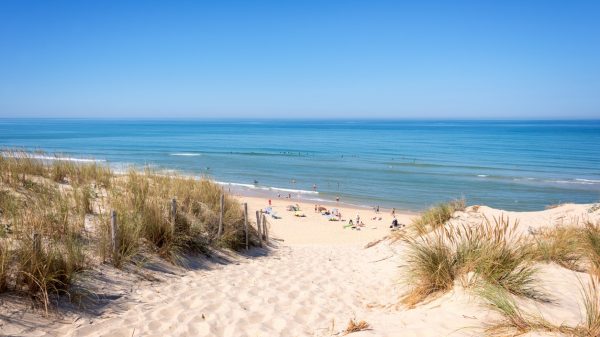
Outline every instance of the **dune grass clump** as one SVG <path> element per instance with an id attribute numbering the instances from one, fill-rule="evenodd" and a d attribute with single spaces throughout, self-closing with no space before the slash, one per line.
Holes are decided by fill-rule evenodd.
<path id="1" fill-rule="evenodd" d="M 534 267 L 527 241 L 515 232 L 516 222 L 511 225 L 508 218 L 499 218 L 491 222 L 487 221 L 475 227 L 457 226 L 436 230 L 428 235 L 404 239 L 408 244 L 408 254 L 406 274 L 406 278 L 410 286 L 410 291 L 401 301 L 411 307 L 433 294 L 446 292 L 452 288 L 456 279 L 462 276 L 473 274 L 476 280 L 481 280 L 493 285 L 499 287 L 512 294 L 538 300 L 547 301 L 546 296 L 537 289 L 535 276 L 537 271 Z"/>
<path id="2" fill-rule="evenodd" d="M 557 227 L 543 231 L 535 236 L 532 248 L 533 257 L 538 261 L 547 262 L 554 262 L 565 268 L 580 272 L 585 271 L 595 275 L 600 278 L 600 224 L 595 224 L 589 221 L 584 223 L 584 227 L 574 226 L 565 226 Z"/>
<path id="3" fill-rule="evenodd" d="M 154 252 L 172 262 L 178 262 L 182 255 L 205 252 L 211 247 L 224 247 L 236 249 L 246 246 L 242 208 L 236 200 L 224 194 L 220 186 L 208 180 L 161 175 L 147 169 L 142 172 L 131 170 L 127 175 L 116 175 L 106 166 L 95 163 L 79 163 L 40 153 L 33 154 L 21 151 L 2 151 L 0 155 L 0 292 L 13 292 L 31 297 L 48 309 L 52 299 L 69 292 L 72 284 L 82 270 L 90 267 L 95 255 L 102 261 L 121 267 L 137 255 Z M 111 223 L 112 209 L 117 213 L 116 243 L 112 242 Z M 255 245 L 258 240 L 256 231 L 250 228 L 250 245 Z M 220 203 L 222 194 L 224 198 L 223 214 L 221 218 Z M 222 217 L 223 231 L 218 235 L 219 222 Z M 176 214 L 173 213 L 172 200 L 176 199 Z"/>
<path id="4" fill-rule="evenodd" d="M 39 300 L 44 306 L 47 312 L 52 295 L 66 294 L 76 275 L 86 267 L 86 260 L 82 246 L 74 233 L 70 233 L 61 240 L 54 239 L 34 241 L 34 236 L 22 238 L 15 253 L 18 259 L 15 286 L 18 291 L 24 291 Z"/>
<path id="5" fill-rule="evenodd" d="M 599 280 L 591 276 L 588 286 L 582 286 L 581 294 L 583 301 L 584 308 L 585 322 L 570 330 L 577 336 L 594 337 L 600 336 L 600 297 Z"/>
<path id="6" fill-rule="evenodd" d="M 422 235 L 428 233 L 441 227 L 449 220 L 450 220 L 456 211 L 461 211 L 465 209 L 465 199 L 460 199 L 442 203 L 441 203 L 427 210 L 419 217 L 413 220 L 412 224 L 418 235 Z"/>
<path id="7" fill-rule="evenodd" d="M 370 328 L 370 324 L 363 320 L 359 321 L 355 319 L 351 319 L 348 324 L 346 328 L 343 332 L 343 335 L 347 335 L 351 333 L 362 331 L 366 330 Z"/>
<path id="8" fill-rule="evenodd" d="M 12 256 L 12 252 L 7 244 L 4 240 L 0 239 L 0 293 L 5 292 L 8 288 L 10 280 L 10 271 Z"/>
<path id="9" fill-rule="evenodd" d="M 485 301 L 489 308 L 496 312 L 500 315 L 500 319 L 486 326 L 485 333 L 488 336 L 517 336 L 525 334 L 532 331 L 540 331 L 550 333 L 564 332 L 565 327 L 554 326 L 540 316 L 533 315 L 523 312 L 509 293 L 503 288 L 484 282 L 478 286 L 477 294 Z"/>
<path id="10" fill-rule="evenodd" d="M 582 230 L 573 226 L 569 227 L 558 227 L 548 230 L 543 231 L 535 237 L 533 249 L 534 258 L 539 261 L 556 263 L 565 268 L 577 271 L 583 271 L 581 264 L 585 252 L 582 246 L 581 248 Z"/>
<path id="11" fill-rule="evenodd" d="M 430 295 L 451 290 L 456 276 L 456 261 L 454 253 L 444 240 L 443 236 L 435 236 L 431 238 L 413 239 L 407 239 L 408 247 L 407 261 L 408 265 L 407 273 L 407 280 L 411 287 L 411 291 L 402 300 L 405 305 L 412 306 L 420 302 Z"/>
<path id="12" fill-rule="evenodd" d="M 583 244 L 585 255 L 588 259 L 591 267 L 591 273 L 595 275 L 598 280 L 600 280 L 600 223 L 593 223 L 589 221 L 585 223 L 585 227 L 583 231 Z"/>
<path id="13" fill-rule="evenodd" d="M 242 208 L 238 202 L 228 196 L 224 196 L 223 225 L 223 234 L 218 236 L 218 227 L 220 216 L 220 199 L 223 192 L 221 187 L 211 181 L 174 176 L 164 176 L 147 169 L 142 172 L 131 170 L 120 182 L 115 182 L 108 192 L 108 202 L 118 214 L 120 232 L 124 239 L 121 245 L 122 250 L 116 260 L 120 261 L 132 257 L 139 248 L 138 242 L 142 237 L 160 255 L 172 261 L 177 261 L 181 255 L 204 251 L 211 245 L 235 249 L 245 246 L 245 235 Z M 104 246 L 109 240 L 109 223 L 105 222 L 102 232 Z M 250 237 L 253 241 L 257 234 L 251 231 Z M 173 215 L 173 199 L 175 200 L 176 211 Z"/>
<path id="14" fill-rule="evenodd" d="M 477 294 L 485 301 L 489 308 L 496 312 L 500 315 L 500 319 L 487 325 L 484 332 L 489 336 L 518 336 L 534 331 L 578 337 L 596 337 L 600 336 L 600 292 L 598 288 L 598 281 L 592 277 L 586 287 L 582 285 L 581 292 L 581 296 L 583 303 L 583 309 L 584 321 L 575 326 L 571 326 L 563 324 L 560 325 L 554 324 L 544 319 L 542 315 L 527 313 L 521 310 L 515 301 L 508 292 L 501 288 L 484 282 L 478 285 Z"/>

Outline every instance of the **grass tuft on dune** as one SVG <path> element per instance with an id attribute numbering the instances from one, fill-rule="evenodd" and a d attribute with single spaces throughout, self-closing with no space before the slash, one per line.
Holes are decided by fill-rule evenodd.
<path id="1" fill-rule="evenodd" d="M 446 222 L 452 218 L 454 212 L 465 210 L 465 199 L 458 199 L 436 205 L 426 211 L 412 222 L 412 227 L 419 235 L 423 235 L 439 228 L 443 227 Z"/>
<path id="2" fill-rule="evenodd" d="M 401 301 L 408 306 L 413 306 L 433 294 L 449 291 L 459 277 L 468 276 L 472 280 L 481 280 L 501 288 L 515 295 L 548 302 L 548 297 L 537 288 L 536 273 L 528 243 L 523 236 L 517 234 L 515 230 L 518 222 L 511 223 L 508 218 L 502 217 L 491 222 L 487 220 L 477 226 L 451 226 L 437 229 L 426 235 L 404 238 L 408 248 L 408 255 L 405 277 L 410 290 Z"/>
<path id="3" fill-rule="evenodd" d="M 29 295 L 43 305 L 47 310 L 53 296 L 67 294 L 73 281 L 82 270 L 93 267 L 94 261 L 105 262 L 121 267 L 141 252 L 149 250 L 176 264 L 183 255 L 207 251 L 211 246 L 238 249 L 245 246 L 244 220 L 241 205 L 231 197 L 225 195 L 223 223 L 223 235 L 217 235 L 220 212 L 220 197 L 223 192 L 220 186 L 208 180 L 162 175 L 148 169 L 142 172 L 132 169 L 125 175 L 115 175 L 108 166 L 95 163 L 78 163 L 40 153 L 32 154 L 24 151 L 6 150 L 0 154 L 0 292 L 12 292 Z M 111 210 L 116 210 L 118 219 L 118 250 L 113 252 L 110 232 Z M 256 231 L 250 231 L 250 244 L 255 245 L 258 240 Z M 177 213 L 173 220 L 171 205 L 173 198 L 177 203 Z"/>

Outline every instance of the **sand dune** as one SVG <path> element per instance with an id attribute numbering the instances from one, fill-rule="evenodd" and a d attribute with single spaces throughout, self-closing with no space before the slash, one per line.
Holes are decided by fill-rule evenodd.
<path id="1" fill-rule="evenodd" d="M 383 220 L 366 220 L 367 226 L 359 231 L 343 228 L 342 224 L 328 221 L 312 209 L 315 205 L 301 204 L 307 218 L 297 218 L 285 210 L 286 201 L 277 199 L 272 207 L 284 218 L 270 221 L 271 235 L 279 240 L 273 241 L 267 250 L 255 249 L 246 256 L 234 256 L 232 262 L 203 269 L 186 271 L 182 277 L 170 277 L 166 281 L 137 287 L 127 297 L 98 317 L 80 318 L 75 323 L 61 325 L 48 331 L 30 331 L 32 335 L 83 336 L 340 336 L 351 318 L 364 320 L 370 324 L 371 329 L 351 334 L 355 336 L 481 336 L 483 326 L 497 317 L 485 308 L 479 299 L 457 284 L 452 291 L 410 309 L 397 305 L 404 288 L 398 281 L 403 264 L 403 244 L 385 241 L 366 249 L 365 244 L 389 233 L 390 213 L 382 213 Z M 574 272 L 552 264 L 541 265 L 545 289 L 556 299 L 553 304 L 535 305 L 551 322 L 576 324 L 582 320 L 579 287 L 586 274 Z M 600 212 L 588 213 L 589 205 L 565 205 L 551 210 L 523 213 L 505 212 L 485 207 L 458 213 L 453 222 L 476 223 L 485 217 L 504 215 L 519 219 L 524 232 L 531 226 L 553 226 L 562 221 L 586 218 L 600 219 Z M 376 216 L 372 210 L 341 207 L 342 213 L 352 214 L 359 213 L 366 219 Z M 244 198 L 252 210 L 264 207 L 267 201 L 254 198 Z M 401 222 L 408 222 L 413 215 L 400 214 Z"/>

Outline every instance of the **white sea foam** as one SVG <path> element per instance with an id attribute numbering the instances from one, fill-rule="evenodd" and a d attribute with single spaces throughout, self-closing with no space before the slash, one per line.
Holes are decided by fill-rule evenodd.
<path id="1" fill-rule="evenodd" d="M 201 156 L 201 154 L 199 153 L 172 153 L 168 155 L 172 156 Z"/>
<path id="2" fill-rule="evenodd" d="M 488 175 L 484 174 L 478 174 L 477 177 L 488 177 Z"/>
<path id="3" fill-rule="evenodd" d="M 297 194 L 304 194 L 317 195 L 320 193 L 317 191 L 304 190 L 294 189 L 282 188 L 266 186 L 255 185 L 251 184 L 237 183 L 229 182 L 217 181 L 215 182 L 221 185 L 226 185 L 246 188 L 255 190 L 274 191 L 284 192 L 288 193 Z"/>
<path id="4" fill-rule="evenodd" d="M 52 156 L 35 154 L 27 153 L 18 153 L 2 152 L 1 155 L 5 157 L 18 158 L 27 158 L 43 160 L 56 161 L 61 161 L 84 162 L 106 162 L 106 160 L 102 159 L 78 158 L 72 157 L 68 157 Z"/>
<path id="5" fill-rule="evenodd" d="M 576 181 L 587 184 L 599 184 L 600 182 L 600 180 L 590 179 L 575 179 Z"/>

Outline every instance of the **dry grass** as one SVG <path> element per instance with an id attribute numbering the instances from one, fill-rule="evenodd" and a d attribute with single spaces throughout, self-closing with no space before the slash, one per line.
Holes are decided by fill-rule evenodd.
<path id="1" fill-rule="evenodd" d="M 357 332 L 366 330 L 370 328 L 370 324 L 363 320 L 359 321 L 352 319 L 351 318 L 346 328 L 343 333 L 343 335 L 347 335 L 354 332 Z"/>
<path id="2" fill-rule="evenodd" d="M 543 231 L 535 237 L 535 244 L 533 252 L 535 258 L 540 261 L 547 262 L 554 262 L 565 268 L 577 271 L 582 271 L 581 261 L 585 253 L 581 246 L 581 229 L 574 227 L 557 227 L 550 230 Z"/>
<path id="3" fill-rule="evenodd" d="M 527 241 L 515 232 L 516 222 L 511 225 L 508 218 L 499 218 L 493 222 L 487 221 L 475 227 L 455 226 L 436 230 L 428 235 L 415 238 L 404 238 L 408 245 L 406 280 L 410 288 L 409 293 L 402 299 L 403 303 L 409 306 L 413 306 L 433 294 L 450 290 L 458 277 L 472 273 L 479 279 L 516 295 L 538 300 L 547 301 L 546 296 L 537 289 L 535 276 L 537 271 L 534 267 Z"/>
<path id="4" fill-rule="evenodd" d="M 95 256 L 101 261 L 109 261 L 119 268 L 142 251 L 150 250 L 175 263 L 181 255 L 204 251 L 213 246 L 237 249 L 245 245 L 242 209 L 237 201 L 226 195 L 223 220 L 224 230 L 223 236 L 217 236 L 222 188 L 213 182 L 173 176 L 163 176 L 149 170 L 142 172 L 132 170 L 125 176 L 118 176 L 112 173 L 109 167 L 92 163 L 75 163 L 70 161 L 41 159 L 52 157 L 41 153 L 35 157 L 26 152 L 5 150 L 0 155 L 0 292 L 7 291 L 28 295 L 38 300 L 47 309 L 54 296 L 68 294 L 71 283 L 83 269 L 90 268 Z M 118 250 L 112 250 L 110 230 L 110 212 L 113 208 L 118 213 Z M 94 231 L 84 232 L 86 215 L 91 215 Z M 174 220 L 171 211 L 171 201 L 174 197 L 177 201 L 177 214 Z M 251 246 L 257 242 L 257 234 L 254 230 L 250 234 Z"/>
<path id="5" fill-rule="evenodd" d="M 452 218 L 454 212 L 465 210 L 465 199 L 460 199 L 444 203 L 439 204 L 425 211 L 420 217 L 413 220 L 412 227 L 419 235 L 423 235 L 439 228 L 443 226 L 446 222 Z"/>
<path id="6" fill-rule="evenodd" d="M 560 325 L 553 324 L 546 320 L 539 314 L 529 314 L 522 311 L 518 306 L 510 294 L 501 288 L 486 283 L 480 284 L 477 292 L 486 302 L 489 307 L 500 315 L 501 319 L 488 325 L 485 331 L 487 336 L 517 336 L 534 331 L 539 331 L 548 333 L 559 334 L 576 337 L 596 337 L 600 336 L 600 293 L 598 290 L 598 281 L 592 277 L 587 287 L 582 285 L 581 296 L 583 301 L 585 321 L 576 326 Z"/>
<path id="7" fill-rule="evenodd" d="M 12 252 L 9 248 L 7 243 L 3 241 L 0 241 L 0 293 L 4 292 L 4 291 L 8 290 L 9 283 L 10 277 L 10 271 L 9 269 L 11 265 L 12 255 L 11 257 Z"/>
<path id="8" fill-rule="evenodd" d="M 583 246 L 586 257 L 589 261 L 591 269 L 590 272 L 596 276 L 596 278 L 600 280 L 600 223 L 593 223 L 589 221 L 585 223 L 585 228 L 583 232 Z"/>
<path id="9" fill-rule="evenodd" d="M 410 286 L 411 290 L 402 300 L 403 303 L 411 307 L 433 294 L 450 290 L 456 277 L 456 263 L 455 256 L 451 248 L 447 245 L 442 236 L 437 235 L 431 238 L 426 237 L 419 239 L 415 239 L 407 238 L 408 247 L 407 262 L 408 267 L 407 272 L 407 282 Z"/>
<path id="10" fill-rule="evenodd" d="M 565 268 L 577 271 L 587 271 L 600 279 L 600 224 L 588 222 L 584 223 L 584 227 L 572 226 L 562 226 L 543 231 L 534 237 L 534 243 L 532 251 L 534 260 L 546 262 L 553 262 L 558 264 Z"/>
<path id="11" fill-rule="evenodd" d="M 486 335 L 502 337 L 507 336 L 517 336 L 525 334 L 531 331 L 541 331 L 551 333 L 561 332 L 564 327 L 558 327 L 553 325 L 539 316 L 532 315 L 525 313 L 519 309 L 516 303 L 505 289 L 485 282 L 478 285 L 477 294 L 484 299 L 489 307 L 500 315 L 500 319 L 488 325 L 485 330 Z"/>
<path id="12" fill-rule="evenodd" d="M 583 336 L 596 337 L 600 336 L 600 290 L 598 284 L 600 280 L 590 277 L 590 282 L 587 287 L 582 287 L 581 295 L 583 299 L 585 312 L 585 323 L 574 329 L 575 331 L 579 332 L 578 336 Z"/>

